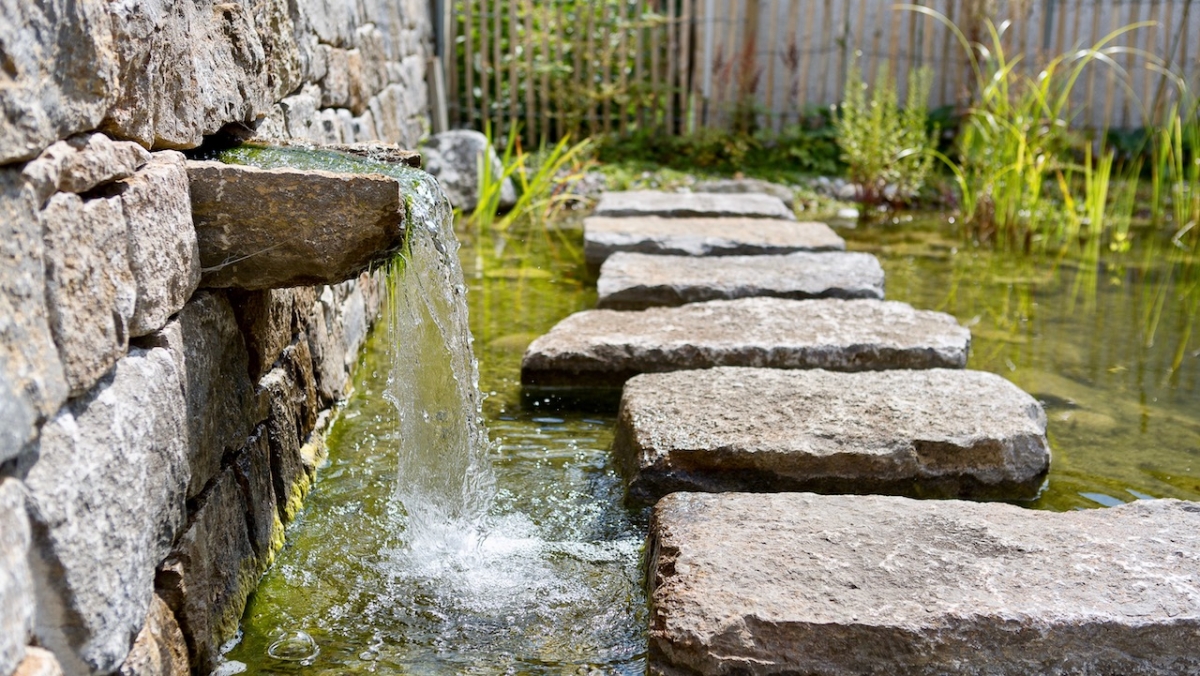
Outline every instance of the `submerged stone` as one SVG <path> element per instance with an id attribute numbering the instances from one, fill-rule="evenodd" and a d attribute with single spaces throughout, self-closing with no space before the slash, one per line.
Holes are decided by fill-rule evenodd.
<path id="1" fill-rule="evenodd" d="M 398 179 L 378 174 L 349 174 L 285 168 L 267 169 L 205 161 L 188 163 L 193 213 L 203 270 L 201 286 L 262 289 L 336 283 L 355 277 L 366 269 L 389 261 L 405 242 L 405 193 Z"/>
<path id="2" fill-rule="evenodd" d="M 656 216 L 672 218 L 717 217 L 782 219 L 795 221 L 795 216 L 779 197 L 758 193 L 729 194 L 709 193 L 676 193 L 653 191 L 625 191 L 603 193 L 594 214 L 601 217 L 641 217 Z"/>
<path id="3" fill-rule="evenodd" d="M 652 609 L 649 652 L 650 674 L 821 674 L 825 676 L 884 674 L 998 676 L 1037 674 L 1168 675 L 1200 672 L 1200 654 L 1194 649 L 1200 626 L 1200 506 L 1173 500 L 1144 501 L 1110 509 L 1060 513 L 1026 510 L 1006 504 L 916 500 L 879 496 L 821 496 L 810 494 L 674 493 L 657 504 L 651 518 L 648 568 Z"/>
<path id="4" fill-rule="evenodd" d="M 692 188 L 695 192 L 708 193 L 735 194 L 758 193 L 775 196 L 782 200 L 789 209 L 794 207 L 795 191 L 789 186 L 753 178 L 724 178 L 697 182 Z"/>
<path id="5" fill-rule="evenodd" d="M 786 254 L 799 251 L 840 251 L 845 249 L 845 242 L 827 224 L 773 219 L 741 218 L 666 218 L 654 217 L 618 218 L 591 217 L 584 220 L 584 236 L 585 258 L 590 265 L 598 265 L 618 251 L 666 255 L 713 256 Z"/>
<path id="6" fill-rule="evenodd" d="M 924 497 L 1027 498 L 1035 496 L 1050 465 L 1045 415 L 1037 401 L 999 376 L 986 372 L 957 370 L 888 371 L 855 373 L 736 368 L 639 375 L 625 384 L 613 450 L 634 501 L 651 502 L 674 491 L 745 492 L 812 491 L 822 493 L 879 493 Z"/>
<path id="7" fill-rule="evenodd" d="M 637 310 L 655 306 L 676 306 L 688 303 L 762 296 L 798 299 L 825 298 L 858 299 L 883 299 L 884 273 L 875 256 L 864 253 L 812 253 L 800 252 L 781 256 L 731 256 L 709 259 L 691 257 L 620 253 L 611 256 L 603 265 L 598 283 L 598 307 L 622 310 Z"/>
<path id="8" fill-rule="evenodd" d="M 638 312 L 591 310 L 569 316 L 528 347 L 522 362 L 523 385 L 586 387 L 615 387 L 637 374 L 728 366 L 742 366 L 793 369 L 821 368 L 844 371 L 965 367 L 971 334 L 945 313 L 917 310 L 904 303 L 872 300 L 793 300 L 768 297 L 691 304 L 674 308 L 652 308 Z"/>

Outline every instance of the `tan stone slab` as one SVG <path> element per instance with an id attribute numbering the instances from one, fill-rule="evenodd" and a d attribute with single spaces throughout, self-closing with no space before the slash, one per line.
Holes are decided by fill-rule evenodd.
<path id="1" fill-rule="evenodd" d="M 701 217 L 734 217 L 796 220 L 793 213 L 779 197 L 758 193 L 730 194 L 710 193 L 683 193 L 652 191 L 605 192 L 601 197 L 594 212 L 596 216 L 622 217 L 660 216 L 674 218 Z"/>
<path id="2" fill-rule="evenodd" d="M 599 265 L 610 255 L 619 251 L 669 255 L 710 256 L 785 254 L 798 251 L 839 251 L 845 249 L 845 242 L 825 223 L 759 218 L 667 218 L 655 216 L 632 218 L 615 218 L 594 216 L 584 220 L 585 258 L 590 265 Z"/>
<path id="3" fill-rule="evenodd" d="M 522 382 L 528 386 L 613 387 L 642 372 L 663 372 L 719 366 L 743 366 L 792 369 L 821 368 L 844 371 L 965 367 L 971 334 L 947 314 L 917 310 L 903 303 L 871 300 L 794 300 L 770 298 L 744 299 L 691 304 L 673 308 L 653 308 L 639 312 L 595 310 L 572 314 L 530 345 L 522 362 Z"/>
<path id="4" fill-rule="evenodd" d="M 884 295 L 884 273 L 877 259 L 871 254 L 839 252 L 819 253 L 799 252 L 781 256 L 729 256 L 709 258 L 622 253 L 613 254 L 602 266 L 598 284 L 598 307 L 621 310 L 638 310 L 656 306 L 676 306 L 690 303 L 762 296 L 797 299 L 830 298 L 853 299 L 882 299 Z"/>
<path id="5" fill-rule="evenodd" d="M 818 370 L 718 368 L 636 376 L 624 388 L 613 451 L 635 501 L 650 503 L 673 491 L 752 492 L 810 491 L 821 493 L 879 493 L 915 497 L 1016 499 L 1036 497 L 1051 461 L 1044 412 L 1037 401 L 1000 376 L 986 372 L 943 369 L 846 373 Z"/>
<path id="6" fill-rule="evenodd" d="M 648 551 L 650 587 L 649 673 L 659 675 L 758 674 L 1027 676 L 1033 674 L 1175 675 L 1200 673 L 1200 575 L 1200 505 L 1172 500 L 1145 501 L 1110 509 L 1063 513 L 1032 511 L 1001 503 L 976 503 L 877 496 L 822 496 L 811 494 L 675 493 L 661 500 L 652 513 Z"/>

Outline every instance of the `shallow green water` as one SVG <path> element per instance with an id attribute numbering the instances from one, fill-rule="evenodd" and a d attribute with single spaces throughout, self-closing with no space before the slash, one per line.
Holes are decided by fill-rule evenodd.
<path id="1" fill-rule="evenodd" d="M 607 456 L 614 420 L 613 411 L 573 410 L 545 400 L 523 398 L 519 385 L 519 361 L 526 344 L 569 313 L 594 305 L 595 293 L 577 262 L 578 231 L 482 243 L 466 241 L 462 252 L 486 417 L 492 439 L 497 498 L 491 512 L 496 527 L 472 565 L 432 570 L 415 566 L 404 550 L 402 510 L 392 500 L 397 472 L 395 410 L 382 399 L 388 361 L 380 330 L 370 339 L 354 394 L 330 437 L 330 459 L 297 522 L 289 526 L 287 543 L 246 611 L 243 640 L 227 655 L 251 673 L 523 674 L 644 673 L 646 611 L 639 566 L 645 526 L 642 515 L 621 508 L 622 489 Z M 852 249 L 876 251 L 886 268 L 888 297 L 953 313 L 974 332 L 970 367 L 997 371 L 1045 401 L 1055 459 L 1047 488 L 1034 507 L 1052 509 L 1095 507 L 1144 497 L 1200 498 L 1200 331 L 1192 330 L 1196 314 L 1195 269 L 1144 262 L 1142 253 L 1108 257 L 1097 265 L 1063 264 L 964 248 L 949 227 L 931 222 L 843 229 Z M 1159 289 L 1164 289 L 1161 318 L 1151 323 Z"/>

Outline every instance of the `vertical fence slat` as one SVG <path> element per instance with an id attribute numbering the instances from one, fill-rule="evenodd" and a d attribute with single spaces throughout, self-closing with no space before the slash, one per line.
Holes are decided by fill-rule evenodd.
<path id="1" fill-rule="evenodd" d="M 609 2 L 603 1 L 599 3 L 601 7 L 600 26 L 600 47 L 597 52 L 599 58 L 598 69 L 599 73 L 600 111 L 600 128 L 606 134 L 611 131 L 611 91 L 613 56 L 611 45 L 611 6 Z"/>
<path id="2" fill-rule="evenodd" d="M 665 122 L 668 133 L 676 134 L 675 117 L 675 89 L 678 55 L 678 18 L 675 11 L 675 2 L 669 0 L 666 4 L 666 14 L 668 18 L 667 26 L 667 57 L 665 83 Z"/>
<path id="3" fill-rule="evenodd" d="M 646 122 L 645 107 L 644 103 L 645 99 L 641 91 L 646 79 L 644 71 L 646 39 L 646 30 L 644 24 L 647 7 L 646 0 L 637 0 L 635 11 L 634 71 L 633 76 L 634 85 L 638 90 L 634 105 L 637 117 L 637 126 L 639 130 L 644 129 Z"/>
<path id="4" fill-rule="evenodd" d="M 787 79 L 789 88 L 785 96 L 787 103 L 784 107 L 784 115 L 789 105 L 795 110 L 797 123 L 801 117 L 799 79 L 801 75 L 800 62 L 804 51 L 807 47 L 807 39 L 802 45 L 800 41 L 799 22 L 799 11 L 801 2 L 807 2 L 810 8 L 812 0 L 789 0 L 787 25 L 789 33 L 787 48 L 781 57 L 788 69 Z"/>
<path id="5" fill-rule="evenodd" d="M 680 120 L 680 130 L 689 133 L 694 127 L 694 123 L 692 107 L 691 86 L 693 61 L 692 56 L 692 33 L 694 10 L 694 0 L 682 0 L 680 47 L 679 98 Z"/>
<path id="6" fill-rule="evenodd" d="M 776 113 L 774 106 L 775 78 L 775 58 L 778 48 L 779 24 L 778 17 L 779 3 L 767 0 L 767 26 L 768 30 L 765 62 L 764 110 L 767 117 L 767 127 L 778 132 L 779 128 L 777 123 L 780 118 Z"/>
<path id="7" fill-rule="evenodd" d="M 616 22 L 616 27 L 618 31 L 618 41 L 615 62 L 617 70 L 617 84 L 616 91 L 617 97 L 614 101 L 619 119 L 619 128 L 622 136 L 626 136 L 629 130 L 630 112 L 627 74 L 629 57 L 627 49 L 632 22 L 628 21 L 626 15 L 630 8 L 628 2 L 623 0 L 618 6 Z"/>
<path id="8" fill-rule="evenodd" d="M 541 13 L 536 16 L 538 26 L 538 33 L 541 37 L 541 58 L 540 89 L 539 93 L 540 103 L 541 130 L 540 137 L 542 142 L 549 141 L 551 132 L 551 100 L 552 96 L 550 82 L 551 64 L 554 57 L 551 48 L 550 38 L 553 19 L 552 7 L 543 7 Z M 531 15 L 537 5 L 531 2 Z"/>
<path id="9" fill-rule="evenodd" d="M 503 103 L 504 99 L 503 84 L 503 75 L 501 17 L 501 8 L 503 0 L 492 0 L 493 40 L 492 39 L 493 53 L 494 94 L 495 105 L 493 124 L 493 134 L 498 139 L 505 131 L 505 125 L 503 115 Z"/>
<path id="10" fill-rule="evenodd" d="M 474 41 L 473 18 L 474 10 L 472 0 L 463 0 L 464 38 L 463 44 L 464 50 L 464 59 L 465 91 L 460 100 L 463 102 L 463 109 L 460 118 L 460 125 L 464 124 L 468 127 L 475 127 L 474 84 Z"/>

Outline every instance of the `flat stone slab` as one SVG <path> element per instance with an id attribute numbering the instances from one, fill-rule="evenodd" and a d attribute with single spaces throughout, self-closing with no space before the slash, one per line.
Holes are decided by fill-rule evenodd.
<path id="1" fill-rule="evenodd" d="M 852 373 L 742 368 L 720 368 L 636 376 L 624 386 L 613 450 L 634 501 L 648 503 L 675 491 L 811 492 L 906 495 L 911 497 L 1016 499 L 1035 497 L 1048 470 L 1050 457 L 1045 414 L 1035 399 L 996 374 L 959 370 L 885 371 Z"/>
<path id="2" fill-rule="evenodd" d="M 618 251 L 666 255 L 712 256 L 785 254 L 800 251 L 841 251 L 845 249 L 845 241 L 824 223 L 752 218 L 665 218 L 654 216 L 633 218 L 590 217 L 584 220 L 584 244 L 586 261 L 591 265 L 598 265 Z"/>
<path id="3" fill-rule="evenodd" d="M 607 192 L 602 195 L 594 212 L 596 216 L 623 217 L 657 216 L 670 218 L 713 217 L 770 218 L 774 219 L 795 220 L 794 214 L 779 197 L 758 193 L 729 194 L 711 193 L 682 193 L 651 191 L 628 191 L 624 192 Z"/>
<path id="4" fill-rule="evenodd" d="M 1200 673 L 1200 574 L 1200 505 L 1172 500 L 1144 501 L 1110 509 L 1060 513 L 1026 510 L 1006 504 L 916 500 L 883 496 L 821 496 L 810 494 L 678 493 L 665 497 L 652 512 L 648 549 L 651 604 L 648 673 L 662 675 L 753 674 L 1025 676 L 1029 674 L 1167 675 Z"/>
<path id="5" fill-rule="evenodd" d="M 672 308 L 652 308 L 638 312 L 591 310 L 569 316 L 529 346 L 522 361 L 522 383 L 530 386 L 617 387 L 636 374 L 731 366 L 795 369 L 821 368 L 844 371 L 965 367 L 970 341 L 970 331 L 958 325 L 953 317 L 942 313 L 917 310 L 904 303 L 872 300 L 795 300 L 771 298 L 752 298 L 727 301 L 713 301 Z"/>
<path id="6" fill-rule="evenodd" d="M 762 296 L 797 299 L 828 298 L 855 299 L 882 299 L 884 295 L 884 273 L 877 259 L 867 253 L 814 253 L 800 252 L 779 256 L 732 256 L 705 258 L 624 253 L 613 254 L 602 266 L 598 283 L 598 307 L 621 310 L 637 310 L 655 306 L 676 306 L 690 303 Z"/>

